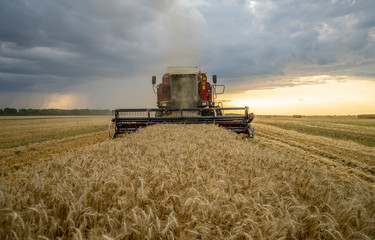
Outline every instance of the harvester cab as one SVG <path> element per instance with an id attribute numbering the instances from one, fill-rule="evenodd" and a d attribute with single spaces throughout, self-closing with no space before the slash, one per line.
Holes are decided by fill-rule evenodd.
<path id="1" fill-rule="evenodd" d="M 213 108 L 216 106 L 214 101 L 218 94 L 224 93 L 225 89 L 225 85 L 217 85 L 217 79 L 216 75 L 213 75 L 213 84 L 208 82 L 206 74 L 199 71 L 197 67 L 185 67 L 183 68 L 169 67 L 163 76 L 160 84 L 156 85 L 156 76 L 152 77 L 153 90 L 157 95 L 157 107 L 162 110 L 157 113 L 161 117 L 169 109 L 182 109 L 201 108 L 202 116 L 213 116 L 214 112 Z M 221 89 L 220 93 L 217 89 Z"/>
<path id="2" fill-rule="evenodd" d="M 213 107 L 214 105 L 213 87 L 207 80 L 206 74 L 201 72 L 196 68 L 167 68 L 167 72 L 162 76 L 162 81 L 159 85 L 155 86 L 156 76 L 152 76 L 154 92 L 156 87 L 157 99 L 157 104 L 158 108 L 196 108 Z M 216 74 L 213 77 L 216 83 Z"/>
<path id="3" fill-rule="evenodd" d="M 152 84 L 154 93 L 157 95 L 157 108 L 149 109 L 117 109 L 113 111 L 114 116 L 109 125 L 109 134 L 113 138 L 120 133 L 134 132 L 141 128 L 149 125 L 167 123 L 202 124 L 215 124 L 238 133 L 245 133 L 252 137 L 254 136 L 254 128 L 252 122 L 254 118 L 254 114 L 250 113 L 248 107 L 238 108 L 223 108 L 221 103 L 216 103 L 217 95 L 225 93 L 225 85 L 217 85 L 217 76 L 213 74 L 212 79 L 213 84 L 208 82 L 206 73 L 199 72 L 198 67 L 169 67 L 163 76 L 160 84 L 156 84 L 156 76 L 152 76 Z"/>

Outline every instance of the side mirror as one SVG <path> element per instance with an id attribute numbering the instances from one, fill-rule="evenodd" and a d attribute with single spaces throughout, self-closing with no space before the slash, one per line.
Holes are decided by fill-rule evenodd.
<path id="1" fill-rule="evenodd" d="M 156 76 L 152 76 L 152 84 L 155 85 L 156 83 Z"/>
<path id="2" fill-rule="evenodd" d="M 212 78 L 214 84 L 218 83 L 217 82 L 217 76 L 215 75 L 213 75 Z"/>

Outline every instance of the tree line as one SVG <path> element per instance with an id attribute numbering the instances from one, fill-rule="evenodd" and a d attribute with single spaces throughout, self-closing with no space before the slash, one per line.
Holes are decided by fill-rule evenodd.
<path id="1" fill-rule="evenodd" d="M 357 118 L 366 119 L 375 119 L 375 114 L 362 114 L 357 116 L 359 117 Z"/>
<path id="2" fill-rule="evenodd" d="M 113 111 L 106 109 L 72 109 L 68 110 L 62 109 L 25 109 L 7 108 L 3 108 L 5 109 L 0 109 L 0 116 L 39 116 L 60 115 L 111 115 Z"/>

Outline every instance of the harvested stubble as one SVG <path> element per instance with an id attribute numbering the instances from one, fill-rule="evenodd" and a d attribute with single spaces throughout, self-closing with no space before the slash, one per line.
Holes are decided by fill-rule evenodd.
<path id="1" fill-rule="evenodd" d="M 114 141 L 107 141 L 97 145 L 88 151 L 36 164 L 33 171 L 20 170 L 2 173 L 0 194 L 0 238 L 34 239 L 38 238 L 89 239 L 148 239 L 156 238 L 171 239 L 175 238 L 186 239 L 196 238 L 257 239 L 267 238 L 306 239 L 373 239 L 375 235 L 375 192 L 360 180 L 345 181 L 337 178 L 328 171 L 303 159 L 292 158 L 246 140 L 239 136 L 214 126 L 198 125 L 159 125 L 143 129 L 138 133 L 126 135 Z"/>
<path id="2" fill-rule="evenodd" d="M 301 133 L 291 130 L 287 130 L 272 126 L 257 123 L 257 137 L 255 142 L 261 145 L 269 147 L 280 152 L 287 153 L 290 157 L 301 160 L 306 160 L 321 167 L 323 165 L 330 169 L 330 173 L 339 178 L 346 180 L 350 178 L 361 178 L 370 188 L 375 189 L 375 147 L 364 146 L 352 141 L 317 136 Z"/>

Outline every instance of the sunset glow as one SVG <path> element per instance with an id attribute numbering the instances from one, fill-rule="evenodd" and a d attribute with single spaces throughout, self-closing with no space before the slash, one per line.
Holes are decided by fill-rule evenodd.
<path id="1" fill-rule="evenodd" d="M 146 1 L 114 0 L 109 4 L 99 1 L 91 1 L 84 4 L 73 2 L 62 4 L 58 1 L 52 1 L 47 4 L 42 1 L 0 1 L 1 16 L 0 27 L 0 109 L 9 108 L 76 108 L 108 109 L 125 108 L 148 108 L 157 107 L 157 97 L 154 93 L 151 82 L 151 76 L 156 76 L 158 85 L 167 67 L 188 67 L 197 66 L 211 80 L 213 75 L 217 75 L 218 85 L 225 84 L 226 92 L 221 96 L 223 104 L 242 107 L 248 104 L 257 114 L 317 114 L 340 115 L 368 113 L 375 113 L 375 52 L 375 1 L 334 0 L 326 1 L 227 0 L 221 1 L 206 0 Z"/>
<path id="2" fill-rule="evenodd" d="M 259 114 L 270 114 L 291 115 L 295 114 L 312 115 L 352 115 L 368 113 L 375 113 L 375 84 L 373 81 L 361 80 L 337 81 L 333 80 L 327 80 L 324 84 L 306 85 L 290 87 L 282 87 L 270 89 L 261 89 L 249 90 L 241 93 L 230 95 L 230 99 L 233 99 L 233 102 L 229 102 L 228 105 L 241 106 L 249 106 L 254 113 Z"/>
<path id="3" fill-rule="evenodd" d="M 45 102 L 43 108 L 48 108 L 63 109 L 67 109 L 80 108 L 76 106 L 80 106 L 83 105 L 79 102 L 81 102 L 80 97 L 77 96 L 72 94 L 51 94 L 46 97 Z"/>

